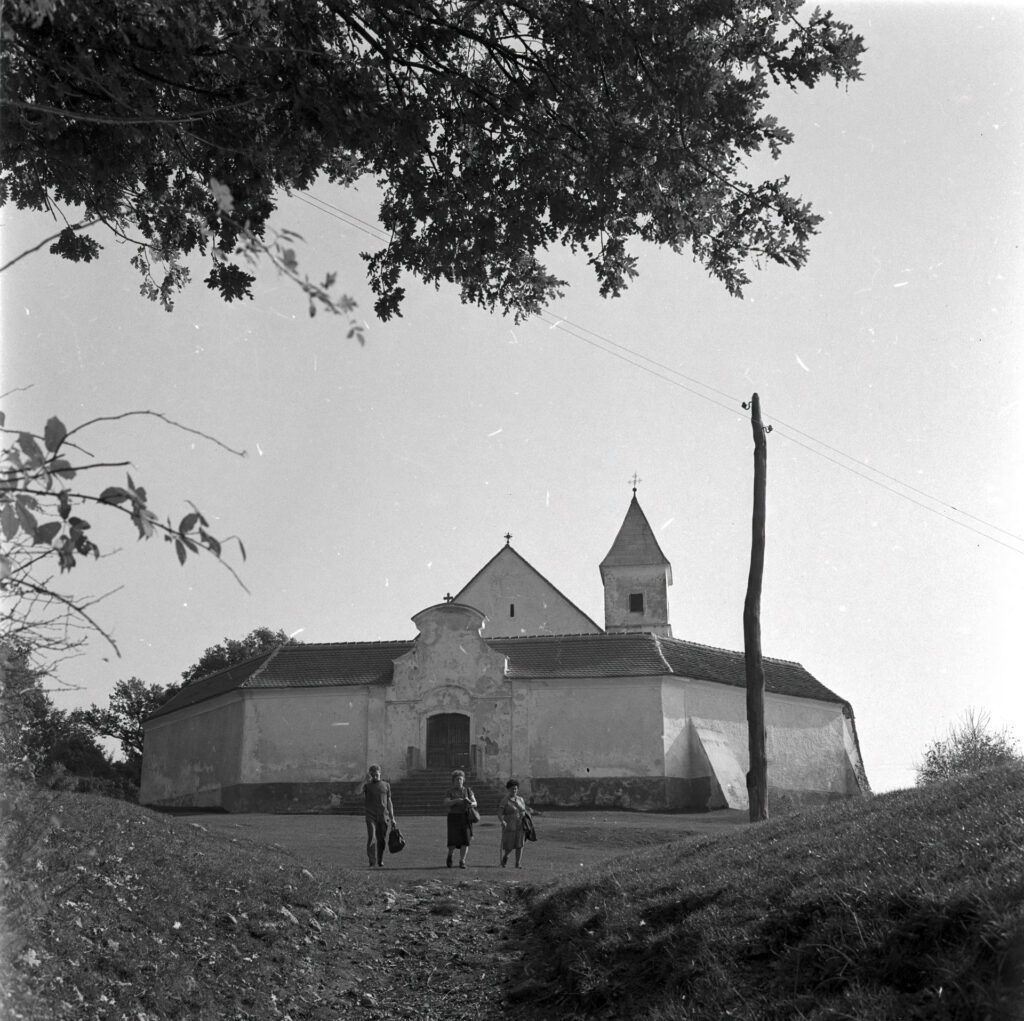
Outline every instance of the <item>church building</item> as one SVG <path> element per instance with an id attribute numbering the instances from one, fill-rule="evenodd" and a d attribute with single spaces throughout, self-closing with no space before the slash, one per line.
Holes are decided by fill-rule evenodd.
<path id="1" fill-rule="evenodd" d="M 744 654 L 674 638 L 670 624 L 668 594 L 673 572 L 633 491 L 625 519 L 599 569 L 604 589 L 604 627 L 578 608 L 512 547 L 510 539 L 455 596 L 415 613 L 416 637 L 382 642 L 287 644 L 188 684 L 146 721 L 140 801 L 148 806 L 221 808 L 230 811 L 313 812 L 357 804 L 356 791 L 369 762 L 379 762 L 400 806 L 402 787 L 464 767 L 475 790 L 498 789 L 515 775 L 531 805 L 668 811 L 748 808 L 745 779 L 748 763 Z M 797 804 L 860 794 L 867 788 L 851 705 L 796 662 L 764 659 L 769 798 Z"/>

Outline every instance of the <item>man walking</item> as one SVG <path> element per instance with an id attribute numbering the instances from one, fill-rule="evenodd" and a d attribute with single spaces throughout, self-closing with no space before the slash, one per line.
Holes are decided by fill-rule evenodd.
<path id="1" fill-rule="evenodd" d="M 383 859 L 389 824 L 394 824 L 395 820 L 390 784 L 381 780 L 381 770 L 379 765 L 372 764 L 368 767 L 367 776 L 361 787 L 365 802 L 365 818 L 367 830 L 367 853 L 370 868 L 384 866 Z"/>

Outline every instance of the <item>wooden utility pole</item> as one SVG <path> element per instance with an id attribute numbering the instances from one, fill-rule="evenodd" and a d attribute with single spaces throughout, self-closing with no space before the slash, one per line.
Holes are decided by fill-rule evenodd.
<path id="1" fill-rule="evenodd" d="M 765 544 L 765 509 L 767 449 L 766 432 L 761 420 L 759 396 L 755 392 L 749 404 L 754 441 L 754 481 L 751 558 L 743 618 L 745 658 L 749 759 L 747 782 L 749 805 L 749 821 L 755 822 L 768 820 L 766 736 L 764 717 L 765 680 L 761 647 L 760 610 Z"/>

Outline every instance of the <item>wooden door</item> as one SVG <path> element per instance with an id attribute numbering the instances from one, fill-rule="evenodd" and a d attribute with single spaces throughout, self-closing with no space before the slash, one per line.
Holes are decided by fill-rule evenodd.
<path id="1" fill-rule="evenodd" d="M 441 714 L 428 718 L 427 723 L 426 755 L 427 761 L 427 768 L 434 769 L 444 768 L 449 769 L 462 768 L 468 772 L 470 765 L 470 718 L 462 714 Z"/>

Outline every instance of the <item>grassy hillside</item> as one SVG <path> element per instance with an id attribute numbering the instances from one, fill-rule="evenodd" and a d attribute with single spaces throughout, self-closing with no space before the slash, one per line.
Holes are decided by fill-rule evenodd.
<path id="1" fill-rule="evenodd" d="M 497 870 L 473 875 L 382 886 L 341 867 L 306 866 L 283 849 L 220 837 L 202 827 L 102 798 L 55 792 L 8 791 L 0 833 L 6 867 L 2 885 L 4 927 L 0 937 L 0 1016 L 7 1021 L 114 1019 L 265 1019 L 412 1018 L 427 1021 L 509 1018 L 750 1019 L 1024 1019 L 1024 770 L 1015 769 L 951 784 L 825 808 L 727 834 L 645 846 L 577 878 L 534 888 L 517 900 Z"/>
<path id="2" fill-rule="evenodd" d="M 682 842 L 615 860 L 581 881 L 566 881 L 532 893 L 527 906 L 528 953 L 512 995 L 544 1016 L 630 1017 L 630 1021 L 681 1019 L 951 1019 L 975 1021 L 1024 1018 L 1024 771 L 1018 767 L 920 790 L 905 791 L 789 817 L 720 838 Z"/>

